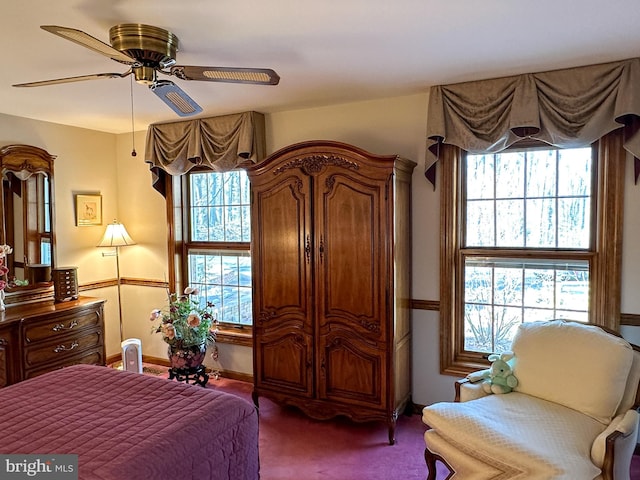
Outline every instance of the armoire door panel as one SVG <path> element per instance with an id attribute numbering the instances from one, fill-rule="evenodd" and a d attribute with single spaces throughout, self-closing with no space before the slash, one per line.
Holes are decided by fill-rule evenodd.
<path id="1" fill-rule="evenodd" d="M 352 403 L 356 402 L 371 407 L 382 407 L 386 401 L 385 394 L 386 390 L 383 386 L 386 378 L 384 364 L 385 353 L 354 338 L 333 335 L 321 337 L 319 348 L 320 354 L 321 376 L 319 384 L 319 397 L 331 400 Z"/>
<path id="2" fill-rule="evenodd" d="M 256 292 L 262 300 L 260 303 L 263 308 L 279 307 L 285 305 L 299 305 L 302 310 L 307 310 L 308 296 L 306 290 L 309 280 L 307 276 L 311 259 L 309 252 L 311 239 L 309 235 L 307 197 L 308 187 L 297 177 L 289 176 L 274 185 L 269 185 L 268 189 L 253 191 L 258 208 L 255 214 L 260 225 L 269 225 L 269 229 L 257 228 L 251 232 L 260 239 L 254 243 L 259 246 L 258 278 L 261 286 L 260 291 Z"/>
<path id="3" fill-rule="evenodd" d="M 379 338 L 386 338 L 384 315 L 386 275 L 385 264 L 382 260 L 385 246 L 384 237 L 385 216 L 381 209 L 384 194 L 385 182 L 380 180 L 361 179 L 355 180 L 348 175 L 329 170 L 325 174 L 319 175 L 316 182 L 323 195 L 316 194 L 317 201 L 315 210 L 316 240 L 321 241 L 324 247 L 316 268 L 318 276 L 317 285 L 319 302 L 318 306 L 319 324 L 322 333 L 326 324 L 337 322 L 350 325 L 360 330 L 363 335 L 374 335 Z"/>
<path id="4" fill-rule="evenodd" d="M 308 223 L 310 214 L 308 204 L 309 180 L 290 175 L 268 184 L 252 187 L 253 200 L 257 206 L 254 213 L 252 232 L 256 239 L 253 244 L 259 251 L 254 256 L 253 272 L 254 276 L 254 304 L 256 308 L 256 322 L 258 326 L 268 323 L 271 318 L 286 315 L 288 319 L 296 318 L 310 326 L 311 276 L 311 236 Z M 261 227 L 268 224 L 268 228 Z"/>
<path id="5" fill-rule="evenodd" d="M 312 369 L 313 363 L 311 337 L 295 331 L 289 331 L 276 335 L 264 335 L 259 338 L 258 350 L 253 355 L 258 355 L 256 364 L 258 368 L 255 373 L 257 385 L 263 388 L 282 389 L 294 391 L 298 394 L 311 396 L 313 391 L 313 380 Z"/>

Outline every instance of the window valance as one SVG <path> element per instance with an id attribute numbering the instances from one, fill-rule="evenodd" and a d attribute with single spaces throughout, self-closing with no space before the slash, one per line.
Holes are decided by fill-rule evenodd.
<path id="1" fill-rule="evenodd" d="M 217 171 L 231 170 L 246 160 L 256 163 L 265 157 L 265 123 L 263 114 L 256 112 L 245 112 L 243 113 L 185 121 L 150 125 L 147 132 L 145 161 L 150 164 L 154 188 L 164 195 L 164 176 L 169 175 L 183 175 L 196 166 L 205 166 Z"/>
<path id="2" fill-rule="evenodd" d="M 430 92 L 427 127 L 428 149 L 425 175 L 435 186 L 435 167 L 442 143 L 455 145 L 471 153 L 498 152 L 524 138 L 536 139 L 557 147 L 583 146 L 618 128 L 625 128 L 624 148 L 636 157 L 636 181 L 640 171 L 640 60 L 636 58 L 617 62 L 479 81 L 432 87 Z"/>

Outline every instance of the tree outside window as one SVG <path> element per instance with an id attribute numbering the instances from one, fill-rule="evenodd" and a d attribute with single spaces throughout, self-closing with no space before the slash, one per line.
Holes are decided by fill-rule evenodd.
<path id="1" fill-rule="evenodd" d="M 495 154 L 465 155 L 462 168 L 464 193 L 463 216 L 463 246 L 460 251 L 464 266 L 464 350 L 489 353 L 508 350 L 519 323 L 560 318 L 588 321 L 589 261 L 578 257 L 587 253 L 592 243 L 593 165 L 592 148 L 571 149 L 528 149 Z M 551 259 L 546 253 L 550 250 L 556 254 Z"/>

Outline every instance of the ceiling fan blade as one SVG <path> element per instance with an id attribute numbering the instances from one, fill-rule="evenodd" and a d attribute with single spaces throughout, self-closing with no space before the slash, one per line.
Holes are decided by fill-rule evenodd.
<path id="1" fill-rule="evenodd" d="M 131 70 L 123 74 L 117 73 L 104 73 L 70 77 L 55 79 L 40 81 L 11 85 L 14 87 L 34 87 L 68 83 L 89 80 L 94 80 L 106 78 L 122 78 L 131 74 Z"/>
<path id="2" fill-rule="evenodd" d="M 138 63 L 136 60 L 105 43 L 86 33 L 80 30 L 60 26 L 50 25 L 43 25 L 42 29 L 49 32 L 106 56 L 121 63 L 130 64 Z"/>
<path id="3" fill-rule="evenodd" d="M 181 89 L 171 81 L 165 80 L 159 80 L 148 87 L 177 114 L 183 117 L 197 114 L 202 112 L 202 108 Z"/>
<path id="4" fill-rule="evenodd" d="M 200 66 L 173 66 L 169 72 L 182 80 L 210 81 L 251 84 L 278 85 L 280 78 L 277 73 L 272 69 L 254 68 L 213 67 Z"/>

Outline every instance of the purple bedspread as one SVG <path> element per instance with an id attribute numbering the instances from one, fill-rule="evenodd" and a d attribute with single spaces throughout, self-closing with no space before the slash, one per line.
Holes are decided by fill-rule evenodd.
<path id="1" fill-rule="evenodd" d="M 143 375 L 90 365 L 77 365 L 43 375 L 0 390 L 0 453 L 50 453 L 79 455 L 79 478 L 87 480 L 126 480 L 130 479 L 159 480 L 213 479 L 218 480 L 253 480 L 259 478 L 258 437 L 258 417 L 254 406 L 239 397 L 214 390 Z"/>

